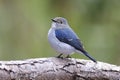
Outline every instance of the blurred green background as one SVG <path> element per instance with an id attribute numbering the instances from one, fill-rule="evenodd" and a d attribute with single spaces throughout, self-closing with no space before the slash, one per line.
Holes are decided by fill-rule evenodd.
<path id="1" fill-rule="evenodd" d="M 48 31 L 51 26 L 51 18 L 53 18 L 57 16 L 59 16 L 63 17 L 67 19 L 70 25 L 80 38 L 82 41 L 84 45 L 86 50 L 95 58 L 100 61 L 106 62 L 114 64 L 120 65 L 120 0 L 0 0 L 0 60 L 11 60 L 26 59 L 30 58 L 49 57 L 55 56 L 57 55 L 55 51 L 51 48 L 47 40 L 47 35 Z M 85 56 L 77 54 L 73 54 L 72 57 L 77 58 L 89 59 L 85 57 Z"/>

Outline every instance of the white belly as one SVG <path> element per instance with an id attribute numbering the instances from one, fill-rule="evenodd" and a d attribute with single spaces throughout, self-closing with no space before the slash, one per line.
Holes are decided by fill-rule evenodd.
<path id="1" fill-rule="evenodd" d="M 65 43 L 61 42 L 57 39 L 55 35 L 55 31 L 52 29 L 50 29 L 48 33 L 48 40 L 52 48 L 56 50 L 58 53 L 69 54 L 73 53 L 75 50 L 73 47 Z"/>

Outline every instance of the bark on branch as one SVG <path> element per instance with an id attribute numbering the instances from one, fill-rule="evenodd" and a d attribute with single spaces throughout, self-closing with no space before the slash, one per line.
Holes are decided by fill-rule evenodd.
<path id="1" fill-rule="evenodd" d="M 75 59 L 71 58 L 71 59 L 50 58 L 39 58 L 37 59 L 32 59 L 17 61 L 0 61 L 0 80 L 120 80 L 120 67 L 115 65 L 113 65 L 106 63 L 101 62 L 95 63 L 94 63 L 91 61 L 87 60 Z"/>

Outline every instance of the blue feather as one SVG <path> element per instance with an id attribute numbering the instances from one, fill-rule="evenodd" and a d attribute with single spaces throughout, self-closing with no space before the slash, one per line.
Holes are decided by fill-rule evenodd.
<path id="1" fill-rule="evenodd" d="M 67 28 L 62 28 L 64 29 L 59 29 L 55 30 L 55 34 L 57 39 L 60 41 L 70 45 L 79 51 L 80 51 L 86 56 L 93 61 L 96 62 L 96 60 L 89 55 L 84 49 L 82 44 L 77 36 L 71 29 Z"/>
<path id="2" fill-rule="evenodd" d="M 58 40 L 65 43 L 70 45 L 76 49 L 81 51 L 82 52 L 84 50 L 82 44 L 77 36 L 71 29 L 67 28 L 62 28 L 64 29 L 59 29 L 55 30 L 55 34 Z"/>

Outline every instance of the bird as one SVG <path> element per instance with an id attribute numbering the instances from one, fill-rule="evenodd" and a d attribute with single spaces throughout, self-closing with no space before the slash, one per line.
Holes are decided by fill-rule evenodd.
<path id="1" fill-rule="evenodd" d="M 53 49 L 58 53 L 60 54 L 56 57 L 60 58 L 63 54 L 66 54 L 67 56 L 66 58 L 70 57 L 70 55 L 76 52 L 77 53 L 81 53 L 83 54 L 91 60 L 96 63 L 97 61 L 89 55 L 89 53 L 85 50 L 81 41 L 77 35 L 72 29 L 69 25 L 66 19 L 62 17 L 56 17 L 51 19 L 52 21 L 51 27 L 48 32 L 48 41 Z"/>

